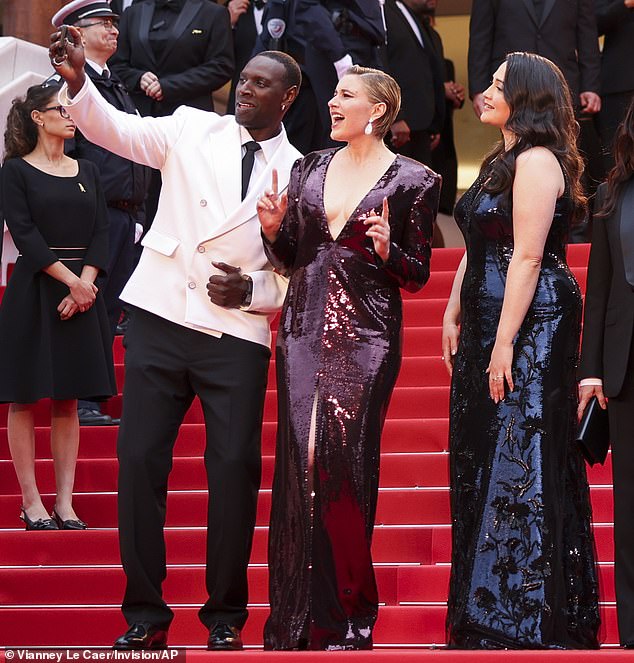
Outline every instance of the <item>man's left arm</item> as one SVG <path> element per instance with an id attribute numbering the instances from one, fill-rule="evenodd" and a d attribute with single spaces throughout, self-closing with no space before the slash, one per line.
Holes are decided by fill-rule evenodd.
<path id="1" fill-rule="evenodd" d="M 209 8 L 214 10 L 208 25 L 209 32 L 206 51 L 202 63 L 178 73 L 160 76 L 159 79 L 164 101 L 176 102 L 182 99 L 184 104 L 189 97 L 210 93 L 216 90 L 229 81 L 234 71 L 234 59 L 232 39 L 232 32 L 229 13 L 226 8 L 214 5 Z"/>
<path id="2" fill-rule="evenodd" d="M 591 92 L 600 95 L 600 71 L 601 67 L 596 18 L 594 10 L 594 0 L 578 0 L 577 23 L 577 44 L 578 62 L 580 73 L 580 93 Z"/>

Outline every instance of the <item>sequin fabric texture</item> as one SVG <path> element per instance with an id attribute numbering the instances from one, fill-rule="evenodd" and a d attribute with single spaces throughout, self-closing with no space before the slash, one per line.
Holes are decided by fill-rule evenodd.
<path id="1" fill-rule="evenodd" d="M 501 195 L 491 195 L 482 190 L 486 171 L 456 205 L 456 218 L 466 241 L 468 262 L 461 293 L 461 336 L 452 379 L 450 413 L 450 467 L 452 530 L 452 565 L 447 622 L 448 645 L 457 648 L 596 648 L 599 623 L 597 587 L 589 494 L 584 463 L 573 441 L 576 418 L 576 372 L 582 302 L 579 288 L 566 263 L 564 241 L 569 225 L 571 202 L 565 193 L 558 201 L 546 245 L 535 295 L 515 340 L 513 367 L 514 390 L 497 406 L 489 397 L 487 369 L 495 339 L 503 300 L 507 270 L 513 253 L 512 215 Z"/>
<path id="2" fill-rule="evenodd" d="M 353 212 L 338 237 L 333 239 L 325 217 L 323 194 L 326 171 L 335 150 L 312 153 L 294 165 L 289 186 L 289 208 L 277 241 L 265 247 L 274 266 L 291 278 L 281 317 L 276 350 L 278 393 L 278 432 L 269 541 L 270 594 L 271 614 L 265 628 L 265 649 L 364 649 L 372 646 L 372 630 L 378 613 L 378 597 L 370 549 L 377 503 L 381 429 L 400 365 L 402 304 L 399 288 L 416 291 L 428 280 L 432 226 L 438 203 L 440 177 L 417 162 L 399 156 Z M 384 196 L 389 197 L 391 236 L 390 259 L 384 264 L 377 256 L 362 220 L 370 212 L 380 213 Z M 314 448 L 309 443 L 312 417 L 315 421 Z"/>

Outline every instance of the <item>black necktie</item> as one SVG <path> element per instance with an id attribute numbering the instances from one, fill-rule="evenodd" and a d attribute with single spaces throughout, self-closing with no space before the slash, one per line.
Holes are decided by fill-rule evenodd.
<path id="1" fill-rule="evenodd" d="M 250 179 L 254 164 L 255 156 L 255 152 L 261 149 L 260 145 L 254 141 L 249 141 L 244 144 L 246 151 L 242 159 L 242 190 L 241 195 L 242 201 L 246 196 Z"/>

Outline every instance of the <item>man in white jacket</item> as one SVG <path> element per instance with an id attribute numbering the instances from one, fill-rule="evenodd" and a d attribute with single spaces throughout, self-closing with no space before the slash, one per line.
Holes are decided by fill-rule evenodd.
<path id="1" fill-rule="evenodd" d="M 122 609 L 130 629 L 114 643 L 116 649 L 164 649 L 173 613 L 162 598 L 161 587 L 166 574 L 164 527 L 168 475 L 171 468 L 173 447 L 180 425 L 195 396 L 200 398 L 206 424 L 207 443 L 205 457 L 209 491 L 206 588 L 210 596 L 198 615 L 209 631 L 208 649 L 241 649 L 240 631 L 247 617 L 247 567 L 251 549 L 261 465 L 260 438 L 270 350 L 270 320 L 284 300 L 286 282 L 272 270 L 263 251 L 256 211 L 257 196 L 270 184 L 273 169 L 277 169 L 281 188 L 286 185 L 292 164 L 301 155 L 288 143 L 281 120 L 298 92 L 301 76 L 296 62 L 283 53 L 263 52 L 244 67 L 237 90 L 235 118 L 181 106 L 171 117 L 143 118 L 119 112 L 104 101 L 84 74 L 82 50 L 77 31 L 70 27 L 67 42 L 54 41 L 50 51 L 53 66 L 67 80 L 59 98 L 87 139 L 127 158 L 162 171 L 163 186 L 154 224 L 143 240 L 143 256 L 120 297 L 134 310 L 127 335 L 126 373 L 118 447 L 119 467 L 119 529 L 122 564 L 128 579 Z"/>

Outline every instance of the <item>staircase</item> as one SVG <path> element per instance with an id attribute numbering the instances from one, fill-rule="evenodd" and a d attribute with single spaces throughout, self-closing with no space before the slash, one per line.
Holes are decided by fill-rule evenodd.
<path id="1" fill-rule="evenodd" d="M 373 548 L 381 606 L 374 637 L 376 650 L 362 657 L 417 658 L 437 654 L 422 649 L 444 645 L 444 623 L 451 548 L 447 456 L 449 380 L 440 357 L 440 328 L 442 315 L 462 250 L 436 249 L 432 258 L 433 275 L 421 294 L 404 294 L 404 361 L 388 415 L 382 442 L 380 494 Z M 120 569 L 116 525 L 116 427 L 82 428 L 75 487 L 75 509 L 91 528 L 84 532 L 24 532 L 18 519 L 20 496 L 6 441 L 6 427 L 0 428 L 0 644 L 9 647 L 107 647 L 127 628 L 119 610 L 125 579 Z M 202 647 L 207 634 L 198 620 L 197 609 L 204 601 L 204 574 L 206 495 L 203 461 L 204 438 L 201 407 L 196 401 L 187 415 L 176 444 L 174 466 L 170 479 L 166 529 L 168 572 L 163 595 L 177 613 L 170 632 L 170 646 Z M 266 555 L 267 527 L 273 470 L 276 409 L 274 367 L 272 363 L 262 439 L 263 473 L 250 573 L 250 616 L 243 634 L 246 645 L 256 648 L 262 644 L 262 628 L 268 612 Z M 613 578 L 611 459 L 604 466 L 589 470 L 600 573 L 603 626 L 601 639 L 605 646 L 618 644 Z M 39 404 L 36 416 L 37 475 L 46 506 L 52 506 L 54 487 L 53 467 L 48 446 L 48 403 Z M 569 260 L 581 285 L 584 289 L 588 246 L 570 246 Z M 118 385 L 123 385 L 123 350 L 118 337 L 115 346 Z M 489 660 L 495 653 L 444 653 L 445 659 L 469 655 L 468 661 Z M 111 415 L 120 412 L 120 395 L 107 404 Z M 227 656 L 258 656 L 260 661 L 279 655 L 254 652 Z M 0 406 L 0 424 L 6 426 L 6 406 Z M 574 660 L 598 654 L 576 652 Z M 557 655 L 562 662 L 566 653 L 550 652 L 539 656 Z M 518 652 L 511 656 L 531 655 L 533 661 L 536 652 Z M 603 651 L 600 657 L 627 653 Z"/>

